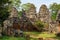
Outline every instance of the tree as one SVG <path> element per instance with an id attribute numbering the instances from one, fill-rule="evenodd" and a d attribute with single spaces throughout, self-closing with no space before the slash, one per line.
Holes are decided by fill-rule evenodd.
<path id="1" fill-rule="evenodd" d="M 21 2 L 20 0 L 10 0 L 11 2 L 11 4 L 10 5 L 16 8 L 18 9 L 16 10 L 20 10 L 20 6 Z"/>
<path id="2" fill-rule="evenodd" d="M 18 14 L 19 14 L 18 17 L 21 17 L 22 15 L 22 11 L 19 11 Z"/>
<path id="3" fill-rule="evenodd" d="M 44 27 L 44 23 L 43 22 L 38 20 L 38 21 L 35 22 L 35 26 L 36 24 L 38 28 L 39 27 L 41 31 L 42 31 Z"/>
<path id="4" fill-rule="evenodd" d="M 28 10 L 31 8 L 35 8 L 35 5 L 30 3 L 25 3 L 27 4 L 23 4 L 22 7 L 23 9 L 27 11 Z"/>
<path id="5" fill-rule="evenodd" d="M 3 21 L 7 19 L 9 15 L 8 8 L 9 8 L 8 3 L 9 5 L 9 0 L 0 0 L 0 24 L 3 24 Z"/>
<path id="6" fill-rule="evenodd" d="M 50 5 L 50 9 L 52 13 L 52 17 L 51 15 L 52 20 L 56 20 L 57 13 L 60 8 L 60 4 L 54 3 Z"/>

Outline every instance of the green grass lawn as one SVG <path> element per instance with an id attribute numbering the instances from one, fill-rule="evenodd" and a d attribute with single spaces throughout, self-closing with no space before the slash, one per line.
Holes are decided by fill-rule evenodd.
<path id="1" fill-rule="evenodd" d="M 46 38 L 52 38 L 60 40 L 60 37 L 57 37 L 54 33 L 42 32 L 43 33 L 37 32 L 25 32 L 25 34 L 33 35 L 34 38 L 36 36 L 38 39 L 39 37 Z"/>
<path id="2" fill-rule="evenodd" d="M 14 37 L 4 36 L 0 38 L 0 40 L 26 40 L 26 38 L 24 37 Z M 35 38 L 31 38 L 28 40 L 38 40 Z"/>
<path id="3" fill-rule="evenodd" d="M 27 40 L 23 37 L 15 37 L 3 36 L 4 37 L 0 38 L 0 40 Z"/>
<path id="4" fill-rule="evenodd" d="M 56 37 L 56 35 L 52 33 L 42 32 L 43 33 L 37 32 L 25 32 L 25 34 L 33 35 L 45 38 L 48 37 Z"/>
<path id="5" fill-rule="evenodd" d="M 32 35 L 34 36 L 29 39 L 32 40 L 37 40 L 37 38 L 32 38 L 34 37 L 38 37 L 49 38 L 55 38 L 60 40 L 60 37 L 56 37 L 56 35 L 51 33 L 41 32 L 43 33 L 37 32 L 24 32 L 25 34 L 29 34 L 31 37 Z M 26 37 L 14 37 L 4 36 L 0 38 L 0 40 L 26 40 Z"/>

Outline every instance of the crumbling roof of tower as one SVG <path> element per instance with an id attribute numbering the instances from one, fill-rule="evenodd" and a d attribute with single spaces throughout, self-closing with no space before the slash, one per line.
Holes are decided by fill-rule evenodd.
<path id="1" fill-rule="evenodd" d="M 44 9 L 47 10 L 47 6 L 44 4 L 42 5 L 41 5 L 40 9 Z"/>
<path id="2" fill-rule="evenodd" d="M 46 5 L 45 4 L 41 5 L 41 6 L 39 10 L 39 13 L 45 13 L 49 12 L 49 11 Z"/>

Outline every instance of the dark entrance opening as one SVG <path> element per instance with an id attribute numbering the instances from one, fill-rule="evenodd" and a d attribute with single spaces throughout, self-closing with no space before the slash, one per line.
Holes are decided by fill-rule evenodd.
<path id="1" fill-rule="evenodd" d="M 60 25 L 60 20 L 59 23 Z"/>

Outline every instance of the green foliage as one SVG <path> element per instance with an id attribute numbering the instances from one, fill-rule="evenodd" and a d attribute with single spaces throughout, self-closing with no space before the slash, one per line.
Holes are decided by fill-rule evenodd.
<path id="1" fill-rule="evenodd" d="M 19 0 L 10 0 L 11 2 L 11 4 L 10 5 L 17 8 L 19 10 L 21 9 L 19 8 L 21 3 L 21 1 Z"/>
<path id="2" fill-rule="evenodd" d="M 28 3 L 27 4 L 23 4 L 22 7 L 23 9 L 28 10 L 32 7 L 35 7 L 34 4 Z"/>
<path id="3" fill-rule="evenodd" d="M 44 28 L 44 23 L 40 21 L 36 21 L 35 23 L 38 27 L 43 28 Z"/>
<path id="4" fill-rule="evenodd" d="M 22 12 L 21 10 L 18 14 L 18 17 L 21 17 L 22 16 Z"/>
<path id="5" fill-rule="evenodd" d="M 53 11 L 57 12 L 60 8 L 60 4 L 54 3 L 50 5 L 50 9 Z"/>
<path id="6" fill-rule="evenodd" d="M 6 36 L 2 36 L 4 37 L 0 38 L 0 40 L 26 40 L 26 38 L 24 37 L 15 37 L 11 36 L 13 37 Z"/>
<path id="7" fill-rule="evenodd" d="M 52 33 L 44 32 L 27 32 L 24 34 L 29 34 L 34 36 L 35 38 L 37 37 L 40 38 L 38 37 L 47 38 L 52 38 L 56 37 L 56 35 Z"/>
<path id="8" fill-rule="evenodd" d="M 8 7 L 9 2 L 8 4 L 9 0 L 3 0 L 1 1 L 0 2 L 0 24 L 2 24 L 4 20 L 8 18 L 9 14 L 8 10 L 9 6 Z"/>
<path id="9" fill-rule="evenodd" d="M 58 10 L 57 3 L 54 3 L 50 5 L 50 9 L 53 11 L 54 11 Z"/>
<path id="10" fill-rule="evenodd" d="M 9 11 L 11 8 L 11 7 L 15 6 L 17 9 L 19 7 L 21 2 L 19 1 L 21 0 L 0 0 L 0 24 L 3 24 L 3 21 L 7 19 L 9 15 Z"/>
<path id="11" fill-rule="evenodd" d="M 58 11 L 60 8 L 60 4 L 54 3 L 50 5 L 51 13 L 52 11 L 52 17 L 51 15 L 52 20 L 56 20 L 56 18 Z"/>
<path id="12" fill-rule="evenodd" d="M 9 0 L 0 0 L 0 6 L 1 6 L 9 2 Z"/>
<path id="13" fill-rule="evenodd" d="M 22 7 L 23 9 L 28 10 L 30 7 L 29 8 L 30 4 L 23 4 Z"/>
<path id="14" fill-rule="evenodd" d="M 57 13 L 52 13 L 52 17 L 51 15 L 52 20 L 56 20 Z"/>

